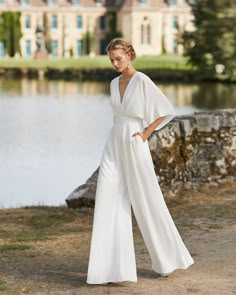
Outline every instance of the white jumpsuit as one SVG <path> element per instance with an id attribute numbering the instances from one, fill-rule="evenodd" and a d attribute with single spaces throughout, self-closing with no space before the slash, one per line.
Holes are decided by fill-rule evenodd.
<path id="1" fill-rule="evenodd" d="M 114 122 L 108 135 L 103 152 L 98 176 L 96 193 L 93 225 L 88 268 L 87 279 L 87 284 L 99 284 L 108 282 L 129 281 L 137 282 L 136 264 L 133 240 L 131 206 L 152 261 L 152 268 L 155 272 L 165 274 L 178 269 L 186 269 L 194 262 L 183 242 L 167 208 L 157 180 L 147 139 L 144 143 L 139 135 L 132 137 L 133 133 L 144 130 L 143 125 L 143 119 L 149 125 L 159 117 L 166 116 L 165 120 L 155 129 L 157 130 L 164 126 L 175 116 L 175 112 L 169 101 L 148 76 L 141 72 L 136 72 L 129 81 L 121 103 L 119 88 L 119 77 L 112 80 L 110 87 Z"/>

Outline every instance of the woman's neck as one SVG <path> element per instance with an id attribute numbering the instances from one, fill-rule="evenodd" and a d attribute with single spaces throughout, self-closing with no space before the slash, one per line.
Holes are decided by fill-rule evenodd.
<path id="1" fill-rule="evenodd" d="M 130 66 L 125 69 L 122 73 L 121 78 L 124 79 L 129 79 L 136 71 L 133 66 L 130 65 Z"/>

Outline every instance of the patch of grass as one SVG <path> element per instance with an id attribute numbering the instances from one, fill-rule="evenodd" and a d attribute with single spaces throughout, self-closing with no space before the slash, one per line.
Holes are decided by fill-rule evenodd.
<path id="1" fill-rule="evenodd" d="M 14 244 L 10 244 L 8 245 L 4 245 L 0 246 L 0 252 L 7 251 L 19 251 L 31 249 L 33 247 L 30 245 Z"/>
<path id="2" fill-rule="evenodd" d="M 11 237 L 11 233 L 9 231 L 2 229 L 0 229 L 0 239 L 4 239 L 9 238 Z"/>
<path id="3" fill-rule="evenodd" d="M 67 210 L 61 210 L 63 211 L 56 210 L 50 209 L 52 210 L 46 210 L 39 212 L 41 214 L 37 214 L 33 216 L 28 220 L 27 224 L 34 228 L 35 229 L 41 230 L 45 228 L 57 227 L 64 224 L 64 223 L 68 223 L 73 222 L 76 216 L 73 214 L 69 214 L 71 213 Z"/>
<path id="4" fill-rule="evenodd" d="M 42 241 L 46 241 L 50 239 L 50 240 L 53 238 L 43 231 L 30 231 L 28 232 L 22 232 L 15 236 L 11 238 L 11 241 L 18 242 L 33 242 Z"/>
<path id="5" fill-rule="evenodd" d="M 0 67 L 5 68 L 23 68 L 40 69 L 44 68 L 65 69 L 71 69 L 75 68 L 82 69 L 110 68 L 112 68 L 111 64 L 107 56 L 97 56 L 93 58 L 86 56 L 78 58 L 56 58 L 47 60 L 21 59 L 17 59 L 13 58 L 5 59 L 0 60 Z M 171 55 L 162 55 L 160 56 L 149 56 L 137 57 L 134 62 L 134 66 L 138 69 L 174 70 L 193 70 L 193 67 L 187 63 L 187 58 L 183 56 Z"/>
<path id="6" fill-rule="evenodd" d="M 5 240 L 12 243 L 23 242 L 29 242 L 44 241 L 55 238 L 60 234 L 64 234 L 69 231 L 72 225 L 72 232 L 76 231 L 77 226 L 72 224 L 77 218 L 79 213 L 68 209 L 67 207 L 33 206 L 35 207 L 30 207 L 14 209 L 8 209 L 0 211 L 0 221 L 2 229 L 0 231 L 0 239 Z"/>
<path id="7" fill-rule="evenodd" d="M 16 239 L 18 241 L 44 241 L 50 239 L 54 236 L 65 232 L 63 229 L 65 224 L 69 224 L 73 222 L 77 216 L 75 212 L 72 212 L 66 208 L 44 207 L 38 208 L 30 208 L 32 215 L 26 220 L 26 224 L 29 229 L 29 231 L 22 232 Z"/>
<path id="8" fill-rule="evenodd" d="M 102 68 L 111 66 L 108 58 L 104 56 L 100 56 L 93 58 L 89 58 L 91 57 L 83 56 L 85 57 L 75 58 L 56 58 L 45 60 L 23 59 L 25 58 L 16 59 L 12 58 L 6 59 L 2 59 L 0 62 L 0 67 L 7 68 L 7 67 L 14 68 L 14 67 L 19 68 L 32 68 L 37 69 L 50 67 L 51 68 L 65 69 L 66 68 Z"/>
<path id="9" fill-rule="evenodd" d="M 152 57 L 147 57 L 149 56 L 137 58 L 134 62 L 135 69 L 136 68 L 141 70 L 144 69 L 154 69 L 158 71 L 161 70 L 159 71 L 168 70 L 166 71 L 173 70 L 177 70 L 181 71 L 190 70 L 194 70 L 194 69 L 191 65 L 187 63 L 187 59 L 186 58 L 182 56 L 170 55 L 160 55 L 162 56 Z"/>
<path id="10" fill-rule="evenodd" d="M 6 289 L 6 282 L 1 280 L 0 281 L 0 291 L 5 291 Z"/>

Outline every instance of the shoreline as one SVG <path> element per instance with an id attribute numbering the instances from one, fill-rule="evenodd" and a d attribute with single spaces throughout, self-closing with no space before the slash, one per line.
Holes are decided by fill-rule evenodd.
<path id="1" fill-rule="evenodd" d="M 0 66 L 0 77 L 22 79 L 22 78 L 33 79 L 38 79 L 42 80 L 44 79 L 51 80 L 82 81 L 80 82 L 87 81 L 109 81 L 114 78 L 118 75 L 113 69 L 109 67 L 99 68 L 76 68 L 78 69 L 67 67 L 69 68 L 46 67 L 42 68 L 32 67 L 8 67 L 10 68 Z M 148 75 L 151 79 L 155 81 L 166 82 L 175 82 L 194 83 L 198 82 L 227 83 L 236 83 L 236 80 L 232 80 L 226 77 L 220 76 L 207 76 L 207 74 L 192 70 L 175 70 L 177 69 L 164 70 L 157 68 L 141 68 L 137 67 L 137 70 L 142 72 Z"/>

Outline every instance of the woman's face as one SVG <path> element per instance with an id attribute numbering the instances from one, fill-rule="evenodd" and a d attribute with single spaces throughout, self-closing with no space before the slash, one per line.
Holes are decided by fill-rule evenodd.
<path id="1" fill-rule="evenodd" d="M 122 72 L 127 68 L 130 63 L 130 53 L 126 53 L 122 50 L 124 49 L 113 49 L 108 51 L 108 56 L 112 64 L 112 65 L 116 71 L 121 72 Z"/>

